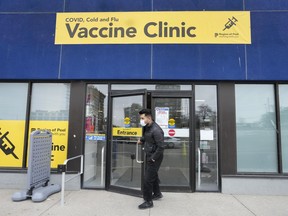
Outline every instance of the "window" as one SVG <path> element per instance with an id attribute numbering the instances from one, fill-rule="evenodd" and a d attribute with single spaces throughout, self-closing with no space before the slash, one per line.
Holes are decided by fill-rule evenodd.
<path id="1" fill-rule="evenodd" d="M 278 172 L 277 163 L 277 139 L 276 135 L 277 131 L 276 126 L 275 108 L 274 85 L 264 84 L 259 85 L 255 84 L 254 85 L 240 84 L 235 86 L 236 110 L 236 125 L 237 147 L 237 172 Z"/>
<path id="2" fill-rule="evenodd" d="M 28 83 L 0 83 L 0 144 L 2 148 L 0 150 L 0 166 L 5 167 L 22 167 L 22 164 L 24 145 L 25 123 L 26 117 L 27 97 L 28 89 Z"/>
<path id="3" fill-rule="evenodd" d="M 282 155 L 282 160 L 283 172 L 286 173 L 288 172 L 288 85 L 279 85 L 279 95 L 280 113 L 281 133 L 281 137 Z"/>
<path id="4" fill-rule="evenodd" d="M 195 133 L 196 137 L 197 154 L 196 161 L 196 189 L 203 191 L 218 191 L 218 139 L 217 116 L 217 89 L 215 85 L 195 85 L 195 109 L 196 125 L 196 129 Z"/>
<path id="5" fill-rule="evenodd" d="M 87 87 L 86 103 L 85 130 L 86 133 L 85 138 L 85 150 L 84 173 L 84 177 L 83 186 L 87 188 L 101 188 L 105 187 L 105 153 L 107 141 L 107 121 L 108 85 L 89 84 Z"/>
<path id="6" fill-rule="evenodd" d="M 70 91 L 70 84 L 62 83 L 36 83 L 32 85 L 32 89 L 31 110 L 30 115 L 29 134 L 35 130 L 47 130 L 51 131 L 52 135 L 52 144 L 51 167 L 53 168 L 57 168 L 58 164 L 62 164 L 67 159 L 68 137 L 68 121 L 69 113 Z"/>

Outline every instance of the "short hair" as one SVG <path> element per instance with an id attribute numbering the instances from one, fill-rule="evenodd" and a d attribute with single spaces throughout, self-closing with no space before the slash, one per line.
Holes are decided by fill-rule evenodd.
<path id="1" fill-rule="evenodd" d="M 144 114 L 146 116 L 151 116 L 152 118 L 152 113 L 150 109 L 143 109 L 139 111 L 140 116 L 141 115 Z"/>

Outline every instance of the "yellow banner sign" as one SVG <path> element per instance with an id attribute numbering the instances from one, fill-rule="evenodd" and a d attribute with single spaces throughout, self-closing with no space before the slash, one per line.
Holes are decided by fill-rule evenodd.
<path id="1" fill-rule="evenodd" d="M 0 120 L 0 166 L 3 167 L 22 167 L 23 154 L 24 146 L 24 137 L 25 121 L 23 120 Z"/>
<path id="2" fill-rule="evenodd" d="M 137 137 L 141 137 L 142 135 L 142 128 L 113 128 L 113 136 L 122 136 Z"/>
<path id="3" fill-rule="evenodd" d="M 244 11 L 216 11 L 212 12 L 200 11 L 198 12 L 180 11 L 178 12 L 116 12 L 82 13 L 57 13 L 55 39 L 55 44 L 251 44 L 250 19 L 250 12 Z"/>

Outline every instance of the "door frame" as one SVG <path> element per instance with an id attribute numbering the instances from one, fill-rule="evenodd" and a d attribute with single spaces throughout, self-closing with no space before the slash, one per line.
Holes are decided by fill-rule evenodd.
<path id="1" fill-rule="evenodd" d="M 143 108 L 147 108 L 147 90 L 145 89 L 139 89 L 135 90 L 110 90 L 108 94 L 109 95 L 108 102 L 108 112 L 109 122 L 107 126 L 108 130 L 107 155 L 106 164 L 106 190 L 107 190 L 120 193 L 139 197 L 142 197 L 143 186 L 144 170 L 144 163 L 141 164 L 141 173 L 140 190 L 112 185 L 111 184 L 111 176 L 112 154 L 111 155 L 112 148 L 112 135 L 113 137 L 112 131 L 113 127 L 112 122 L 113 102 L 113 98 L 125 97 L 130 96 L 136 96 L 143 95 L 142 100 Z"/>
<path id="2" fill-rule="evenodd" d="M 195 135 L 194 137 L 195 131 L 195 127 L 193 119 L 194 119 L 194 100 L 193 102 L 194 95 L 194 91 L 193 89 L 189 91 L 163 91 L 159 90 L 151 91 L 151 108 L 155 108 L 155 98 L 181 98 L 179 99 L 185 98 L 189 99 L 189 186 L 161 186 L 161 190 L 163 191 L 167 191 L 172 192 L 172 191 L 179 192 L 193 192 L 195 191 L 196 181 L 195 177 L 196 175 L 195 171 L 196 173 L 195 167 L 196 161 L 194 160 L 196 156 L 195 149 L 196 149 L 195 144 Z M 153 116 L 155 116 L 154 110 L 152 110 Z"/>
<path id="3" fill-rule="evenodd" d="M 108 141 L 107 145 L 106 174 L 106 188 L 107 190 L 125 194 L 140 197 L 142 196 L 143 183 L 144 171 L 144 162 L 141 166 L 141 191 L 128 188 L 120 187 L 111 184 L 111 168 L 112 158 L 111 153 L 112 143 L 111 145 L 112 137 L 112 119 L 111 119 L 113 107 L 113 98 L 118 97 L 132 96 L 143 95 L 143 108 L 148 108 L 150 109 L 156 106 L 154 103 L 155 98 L 189 98 L 189 111 L 190 109 L 189 118 L 189 181 L 189 186 L 161 186 L 161 191 L 194 192 L 195 190 L 196 182 L 195 175 L 196 177 L 195 163 L 196 165 L 195 157 L 196 159 L 195 144 L 195 127 L 193 119 L 194 119 L 194 89 L 186 91 L 174 91 L 152 90 L 143 89 L 131 90 L 109 90 L 108 109 L 109 111 L 108 116 L 110 119 L 108 126 Z M 153 115 L 155 110 L 152 110 Z"/>

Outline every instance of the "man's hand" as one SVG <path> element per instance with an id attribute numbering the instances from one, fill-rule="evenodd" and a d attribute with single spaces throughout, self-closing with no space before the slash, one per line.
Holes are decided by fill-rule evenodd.
<path id="1" fill-rule="evenodd" d="M 150 159 L 149 158 L 147 162 L 149 163 L 152 164 L 156 163 L 155 162 L 155 160 L 151 158 Z"/>
<path id="2" fill-rule="evenodd" d="M 137 144 L 141 144 L 143 143 L 139 140 L 141 139 L 138 139 Z"/>

